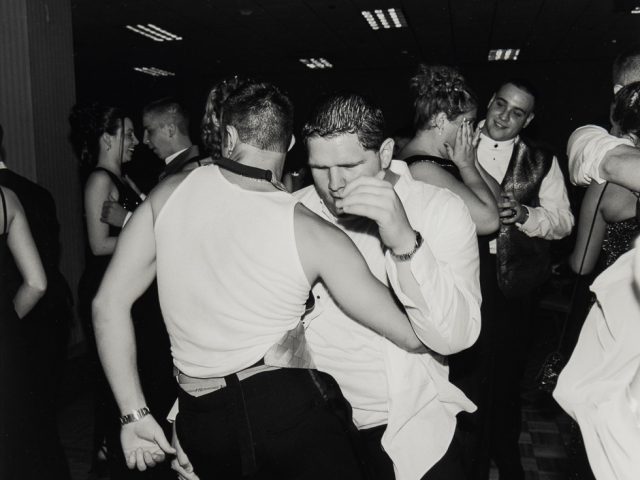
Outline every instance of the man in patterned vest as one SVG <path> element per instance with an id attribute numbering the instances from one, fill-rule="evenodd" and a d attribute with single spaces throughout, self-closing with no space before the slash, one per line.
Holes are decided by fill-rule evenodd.
<path id="1" fill-rule="evenodd" d="M 495 274 L 486 277 L 497 280 L 485 291 L 491 292 L 483 300 L 491 317 L 483 320 L 483 328 L 487 328 L 493 351 L 492 368 L 493 393 L 491 417 L 491 456 L 497 465 L 501 480 L 516 480 L 525 479 L 520 459 L 518 443 L 521 419 L 520 398 L 520 382 L 527 354 L 536 291 L 550 274 L 549 240 L 559 239 L 569 235 L 574 222 L 562 173 L 552 152 L 520 136 L 520 132 L 533 120 L 536 97 L 535 89 L 525 80 L 511 80 L 502 84 L 490 100 L 485 121 L 482 125 L 477 154 L 479 162 L 501 186 L 501 197 L 498 202 L 501 225 L 496 239 L 491 242 L 490 250 L 496 257 Z"/>

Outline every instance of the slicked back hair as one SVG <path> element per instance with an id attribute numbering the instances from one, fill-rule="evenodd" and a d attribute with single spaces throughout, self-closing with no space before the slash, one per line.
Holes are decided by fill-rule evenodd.
<path id="1" fill-rule="evenodd" d="M 612 70 L 612 76 L 613 84 L 623 85 L 640 80 L 640 47 L 636 47 L 635 49 L 629 50 L 621 54 L 615 59 Z"/>
<path id="2" fill-rule="evenodd" d="M 226 126 L 233 126 L 237 130 L 240 141 L 262 150 L 283 153 L 287 152 L 293 132 L 293 105 L 289 97 L 277 87 L 267 82 L 247 83 L 229 95 L 222 107 L 221 126 L 223 133 Z"/>
<path id="3" fill-rule="evenodd" d="M 319 102 L 308 120 L 305 124 L 302 131 L 302 138 L 305 143 L 312 137 L 332 138 L 347 134 L 356 134 L 359 142 L 365 150 L 378 150 L 386 138 L 384 117 L 381 109 L 364 97 L 355 93 L 339 93 L 327 97 Z"/>
<path id="4" fill-rule="evenodd" d="M 151 115 L 162 124 L 175 124 L 178 130 L 182 135 L 189 136 L 189 116 L 180 103 L 175 99 L 171 97 L 166 97 L 154 101 L 150 103 L 143 108 L 143 116 Z"/>

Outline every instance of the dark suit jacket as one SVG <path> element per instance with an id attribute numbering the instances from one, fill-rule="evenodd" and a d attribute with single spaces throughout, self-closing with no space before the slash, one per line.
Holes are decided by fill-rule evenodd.
<path id="1" fill-rule="evenodd" d="M 29 226 L 46 273 L 48 284 L 47 291 L 45 295 L 28 317 L 31 317 L 39 311 L 61 306 L 69 306 L 71 298 L 70 290 L 66 281 L 59 270 L 60 249 L 59 238 L 59 225 L 57 220 L 55 203 L 52 196 L 46 189 L 8 169 L 0 169 L 0 185 L 10 189 L 16 194 L 24 209 Z M 21 283 L 21 277 L 14 263 L 8 266 L 14 270 L 14 274 L 10 275 L 15 281 L 11 288 L 12 296 Z"/>
<path id="2" fill-rule="evenodd" d="M 165 167 L 158 178 L 161 180 L 167 176 L 177 173 L 184 170 L 188 170 L 197 167 L 199 160 L 204 159 L 205 156 L 200 155 L 199 149 L 197 145 L 193 145 L 180 154 L 169 163 Z"/>

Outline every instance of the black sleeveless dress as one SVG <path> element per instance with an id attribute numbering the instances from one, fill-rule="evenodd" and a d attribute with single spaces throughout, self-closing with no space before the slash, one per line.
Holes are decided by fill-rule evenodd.
<path id="1" fill-rule="evenodd" d="M 636 216 L 618 222 L 608 223 L 606 227 L 606 234 L 601 247 L 604 265 L 604 268 L 608 268 L 623 254 L 633 248 L 633 243 L 640 234 L 640 197 L 636 202 Z"/>
<path id="2" fill-rule="evenodd" d="M 113 255 L 94 255 L 87 244 L 85 255 L 85 268 L 80 281 L 78 290 L 79 306 L 79 313 L 82 320 L 88 345 L 95 353 L 95 343 L 91 318 L 91 303 L 99 287 L 105 272 Z M 107 173 L 118 190 L 119 196 L 118 203 L 128 211 L 133 212 L 141 202 L 139 195 L 128 185 L 124 183 L 121 179 L 107 169 L 99 167 L 91 172 L 102 171 Z M 109 236 L 116 236 L 120 233 L 121 228 L 109 226 Z"/>
<path id="3" fill-rule="evenodd" d="M 13 299 L 8 293 L 8 285 L 13 285 L 16 279 L 8 278 L 12 270 L 7 267 L 11 254 L 8 245 L 7 213 L 4 194 L 0 189 L 0 265 L 0 479 L 36 479 L 47 478 L 50 472 L 46 465 L 46 459 L 42 453 L 48 446 L 41 444 L 39 430 L 41 424 L 39 411 L 36 407 L 35 391 L 31 386 L 31 382 L 38 382 L 37 366 L 32 364 L 27 333 L 14 309 Z"/>

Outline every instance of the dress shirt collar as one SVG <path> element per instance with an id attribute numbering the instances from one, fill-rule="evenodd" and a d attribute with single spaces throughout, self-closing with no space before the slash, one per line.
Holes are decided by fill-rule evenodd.
<path id="1" fill-rule="evenodd" d="M 519 137 L 519 135 L 511 139 L 502 141 L 498 141 L 493 139 L 481 131 L 480 138 L 481 144 L 484 144 L 489 150 L 494 151 L 499 151 L 512 150 Z M 482 129 L 485 123 L 485 119 L 478 123 L 478 128 Z"/>
<path id="2" fill-rule="evenodd" d="M 190 148 L 191 147 L 188 147 L 178 151 L 171 155 L 165 158 L 165 164 L 167 165 L 178 156 Z"/>

